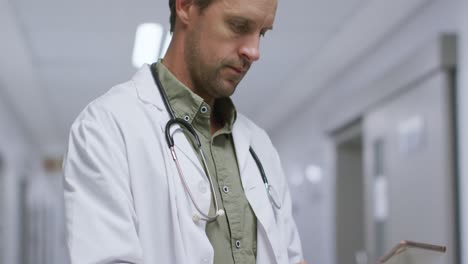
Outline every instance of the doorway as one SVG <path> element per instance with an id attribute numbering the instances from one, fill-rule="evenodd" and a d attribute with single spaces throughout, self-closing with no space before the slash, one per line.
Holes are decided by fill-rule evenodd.
<path id="1" fill-rule="evenodd" d="M 363 145 L 362 124 L 361 120 L 357 120 L 333 133 L 333 139 L 335 152 L 336 172 L 336 214 L 335 219 L 336 229 L 336 263 L 367 264 L 367 257 L 364 250 L 365 246 L 365 238 L 364 215 L 365 209 L 364 196 L 365 192 L 364 187 Z"/>

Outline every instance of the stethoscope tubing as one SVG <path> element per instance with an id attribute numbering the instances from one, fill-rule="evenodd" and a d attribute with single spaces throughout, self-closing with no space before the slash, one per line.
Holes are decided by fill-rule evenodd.
<path id="1" fill-rule="evenodd" d="M 159 78 L 157 69 L 154 63 L 151 67 L 151 72 L 156 85 L 161 95 L 162 100 L 170 116 L 170 118 L 165 127 L 165 137 L 173 159 L 176 165 L 179 176 L 180 179 L 193 204 L 202 216 L 202 220 L 209 222 L 216 220 L 218 216 L 223 215 L 225 210 L 219 209 L 219 205 L 210 172 L 207 165 L 204 153 L 202 149 L 200 140 L 196 132 L 191 124 L 184 120 L 176 117 Z M 204 169 L 209 181 L 211 190 L 214 198 L 215 212 L 214 217 L 204 213 L 198 205 L 185 179 L 185 177 L 178 161 L 174 146 L 175 145 L 173 137 L 171 135 L 171 126 L 178 125 L 187 129 L 193 140 L 195 141 L 197 150 L 201 158 Z M 276 201 L 273 197 L 272 191 L 272 187 L 269 183 L 264 170 L 263 166 L 253 148 L 249 146 L 249 150 L 259 170 L 268 195 L 271 202 L 277 209 L 281 209 L 281 203 Z"/>
<path id="2" fill-rule="evenodd" d="M 171 155 L 176 165 L 180 179 L 193 204 L 202 216 L 201 220 L 209 222 L 215 221 L 217 217 L 224 214 L 224 210 L 219 209 L 218 199 L 215 193 L 214 185 L 207 165 L 205 156 L 201 147 L 201 142 L 192 125 L 184 120 L 176 117 L 168 99 L 158 75 L 158 72 L 154 64 L 151 67 L 151 73 L 161 95 L 161 97 L 170 116 L 170 120 L 166 123 L 165 134 L 166 141 L 171 152 Z M 209 182 L 211 191 L 213 193 L 215 209 L 215 215 L 211 216 L 203 211 L 195 200 L 193 195 L 186 181 L 185 177 L 178 161 L 174 146 L 175 145 L 174 140 L 170 133 L 172 125 L 178 125 L 188 130 L 192 138 L 195 142 L 202 161 L 203 166 Z"/>

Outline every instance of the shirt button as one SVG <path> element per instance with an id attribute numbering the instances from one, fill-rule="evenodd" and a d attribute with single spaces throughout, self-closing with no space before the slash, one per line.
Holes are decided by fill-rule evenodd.
<path id="1" fill-rule="evenodd" d="M 198 187 L 199 187 L 199 191 L 204 194 L 205 193 L 207 192 L 207 188 L 208 189 L 206 184 L 202 181 L 200 181 Z"/>
<path id="2" fill-rule="evenodd" d="M 208 258 L 204 258 L 203 260 L 202 258 L 202 263 L 206 264 L 209 263 L 209 259 Z"/>
<path id="3" fill-rule="evenodd" d="M 229 187 L 227 186 L 223 186 L 223 192 L 227 194 L 228 192 L 229 194 Z"/>
<path id="4" fill-rule="evenodd" d="M 208 109 L 207 107 L 203 105 L 200 110 L 202 114 L 203 113 L 205 113 L 209 110 Z"/>
<path id="5" fill-rule="evenodd" d="M 240 240 L 236 240 L 235 245 L 238 250 L 241 246 L 241 244 Z"/>

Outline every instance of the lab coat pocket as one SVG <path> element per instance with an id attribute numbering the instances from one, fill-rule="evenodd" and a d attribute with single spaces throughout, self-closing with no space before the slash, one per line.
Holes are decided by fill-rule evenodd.
<path id="1" fill-rule="evenodd" d="M 284 248 L 282 240 L 281 228 L 280 230 L 276 217 L 276 214 L 269 199 L 265 188 L 262 182 L 259 184 L 255 185 L 246 190 L 246 195 L 257 218 L 258 224 L 262 226 L 266 233 L 267 239 L 276 258 L 280 259 L 284 252 Z"/>

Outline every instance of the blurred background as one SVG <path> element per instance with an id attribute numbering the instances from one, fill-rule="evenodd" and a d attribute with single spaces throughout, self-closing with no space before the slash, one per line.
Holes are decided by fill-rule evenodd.
<path id="1" fill-rule="evenodd" d="M 443 264 L 468 264 L 468 117 L 468 1 L 464 0 L 292 0 L 280 1 L 274 28 L 261 42 L 261 57 L 237 89 L 234 99 L 237 109 L 267 130 L 279 151 L 292 193 L 294 214 L 302 239 L 305 256 L 310 264 L 359 264 L 376 263 L 377 259 L 403 239 L 446 245 L 448 249 Z M 162 55 L 169 40 L 168 1 L 142 0 L 59 1 L 0 0 L 0 263 L 17 264 L 29 263 L 42 264 L 67 263 L 65 246 L 61 181 L 61 162 L 66 149 L 69 128 L 78 114 L 89 102 L 117 84 L 129 79 L 145 59 L 138 57 L 138 36 L 148 31 L 154 35 L 145 44 L 151 52 L 148 63 Z"/>

